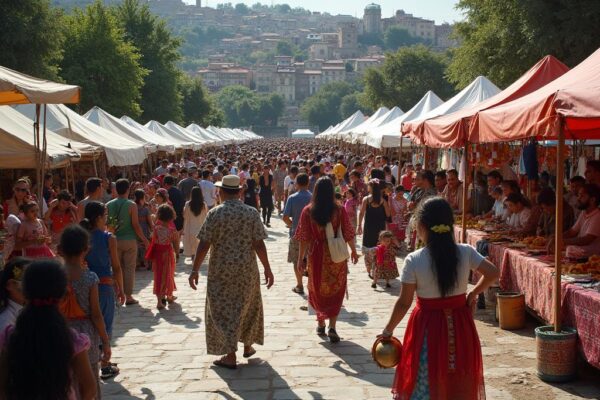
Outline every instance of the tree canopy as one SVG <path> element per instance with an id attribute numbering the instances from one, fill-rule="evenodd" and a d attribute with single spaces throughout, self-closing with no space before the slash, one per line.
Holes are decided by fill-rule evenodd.
<path id="1" fill-rule="evenodd" d="M 163 20 L 151 13 L 147 5 L 141 5 L 138 0 L 125 0 L 117 9 L 117 15 L 127 38 L 138 50 L 141 56 L 140 61 L 141 66 L 147 70 L 149 74 L 145 77 L 141 95 L 142 122 L 152 120 L 181 122 L 183 118 L 182 109 L 182 97 L 179 90 L 180 72 L 176 64 L 181 57 L 179 50 L 181 40 L 173 36 Z"/>
<path id="2" fill-rule="evenodd" d="M 600 46 L 600 2 L 593 0 L 572 1 L 566 0 L 530 0 L 526 1 L 514 0 L 499 1 L 477 0 L 461 0 L 457 7 L 463 11 L 466 17 L 465 21 L 456 24 L 455 33 L 462 42 L 461 46 L 453 51 L 453 58 L 449 68 L 449 78 L 459 87 L 465 86 L 477 76 L 484 75 L 501 87 L 505 87 L 513 82 L 543 56 L 551 54 L 572 67 L 588 56 Z"/>
<path id="3" fill-rule="evenodd" d="M 140 55 L 134 45 L 127 41 L 114 13 L 97 0 L 83 11 L 76 9 L 72 15 L 65 18 L 65 29 L 64 56 L 61 63 L 62 76 L 67 82 L 82 86 L 81 108 L 86 110 L 96 105 L 115 115 L 126 114 L 135 118 L 141 114 L 140 100 L 142 88 L 147 71 L 140 64 Z"/>
<path id="4" fill-rule="evenodd" d="M 356 88 L 350 84 L 342 81 L 343 82 L 335 82 L 324 85 L 312 96 L 307 99 L 302 105 L 300 111 L 302 117 L 312 125 L 318 125 L 320 129 L 324 129 L 341 121 L 344 118 L 341 111 L 342 99 L 347 96 L 358 92 Z M 351 101 L 348 98 L 347 102 Z"/>
<path id="5" fill-rule="evenodd" d="M 17 1 L 0 1 L 0 25 L 1 29 L 0 40 L 0 65 L 34 76 L 50 79 L 58 79 L 58 64 L 61 58 L 62 34 L 60 26 L 61 13 L 56 9 L 50 7 L 49 0 L 21 0 Z"/>
<path id="6" fill-rule="evenodd" d="M 403 109 L 411 109 L 429 89 L 437 93 L 440 97 L 445 98 L 453 94 L 454 90 L 451 84 L 446 80 L 445 75 L 447 64 L 443 55 L 433 52 L 423 45 L 418 45 L 411 47 L 404 47 L 393 53 L 388 53 L 382 67 L 377 69 L 371 69 L 367 70 L 364 77 L 365 91 L 365 101 L 373 110 L 383 106 L 390 108 L 398 105 Z"/>
<path id="7" fill-rule="evenodd" d="M 225 117 L 223 113 L 217 106 L 215 100 L 206 89 L 199 78 L 193 79 L 184 76 L 181 83 L 183 102 L 183 118 L 185 125 L 195 123 L 201 126 L 221 126 L 225 121 Z"/>
<path id="8" fill-rule="evenodd" d="M 226 122 L 232 127 L 247 127 L 255 125 L 262 125 L 275 126 L 284 109 L 284 99 L 279 95 L 274 93 L 270 94 L 258 94 L 245 86 L 237 85 L 225 87 L 217 93 L 217 103 L 224 113 Z"/>
<path id="9" fill-rule="evenodd" d="M 383 38 L 384 44 L 386 49 L 391 50 L 396 50 L 401 47 L 407 46 L 411 46 L 422 42 L 420 39 L 411 35 L 410 35 L 409 31 L 397 25 L 392 25 L 387 28 L 384 33 Z"/>

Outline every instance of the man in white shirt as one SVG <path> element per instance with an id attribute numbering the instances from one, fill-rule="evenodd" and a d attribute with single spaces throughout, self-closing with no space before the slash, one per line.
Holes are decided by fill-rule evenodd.
<path id="1" fill-rule="evenodd" d="M 600 254 L 600 211 L 598 208 L 600 200 L 600 188 L 593 184 L 586 184 L 579 190 L 578 201 L 578 207 L 582 212 L 574 226 L 563 234 L 563 242 L 567 249 L 567 253 L 577 254 L 581 254 L 582 258 Z M 548 246 L 549 253 L 554 250 L 554 240 L 550 240 Z"/>
<path id="2" fill-rule="evenodd" d="M 168 168 L 169 162 L 167 159 L 163 159 L 161 162 L 160 166 L 155 169 L 154 174 L 155 176 L 159 176 L 168 174 Z"/>
<path id="3" fill-rule="evenodd" d="M 296 192 L 296 186 L 295 181 L 297 176 L 299 172 L 299 168 L 294 165 L 290 167 L 289 174 L 285 177 L 284 184 L 284 206 L 289 196 Z"/>
<path id="4" fill-rule="evenodd" d="M 203 194 L 204 200 L 208 208 L 209 209 L 213 208 L 217 203 L 218 198 L 217 195 L 217 189 L 213 182 L 210 179 L 212 173 L 208 170 L 203 170 L 202 173 L 202 180 L 198 183 L 201 189 Z"/>

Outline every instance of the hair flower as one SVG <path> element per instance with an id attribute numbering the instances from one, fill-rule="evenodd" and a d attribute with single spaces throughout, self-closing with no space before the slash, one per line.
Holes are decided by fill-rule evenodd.
<path id="1" fill-rule="evenodd" d="M 450 226 L 441 224 L 442 225 L 436 225 L 432 227 L 431 226 L 431 231 L 432 231 L 439 234 L 446 233 L 450 232 Z"/>
<path id="2" fill-rule="evenodd" d="M 377 178 L 372 178 L 369 182 L 369 183 L 378 185 L 380 184 L 380 180 Z"/>

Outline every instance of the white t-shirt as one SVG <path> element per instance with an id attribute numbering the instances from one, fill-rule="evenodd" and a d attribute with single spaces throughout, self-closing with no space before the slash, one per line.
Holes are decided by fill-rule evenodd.
<path id="1" fill-rule="evenodd" d="M 527 226 L 528 222 L 531 217 L 532 212 L 530 208 L 523 208 L 523 210 L 515 214 L 511 214 L 508 220 L 508 225 L 512 228 L 519 230 L 523 229 Z"/>
<path id="2" fill-rule="evenodd" d="M 284 180 L 284 190 L 286 190 L 288 191 L 288 195 L 290 195 L 295 192 L 295 179 L 293 179 L 288 175 L 287 175 Z"/>
<path id="3" fill-rule="evenodd" d="M 425 298 L 440 298 L 441 294 L 438 288 L 437 281 L 430 256 L 428 248 L 423 248 L 408 255 L 405 260 L 400 280 L 404 283 L 417 284 L 416 292 L 418 297 Z M 447 296 L 454 296 L 466 293 L 468 284 L 469 272 L 472 270 L 476 270 L 485 258 L 475 250 L 472 246 L 464 244 L 457 244 L 459 257 L 457 280 L 457 286 L 449 292 Z"/>
<path id="4" fill-rule="evenodd" d="M 202 191 L 205 202 L 208 207 L 212 207 L 215 205 L 217 196 L 216 195 L 217 192 L 216 187 L 213 183 L 207 180 L 202 180 L 198 183 Z"/>

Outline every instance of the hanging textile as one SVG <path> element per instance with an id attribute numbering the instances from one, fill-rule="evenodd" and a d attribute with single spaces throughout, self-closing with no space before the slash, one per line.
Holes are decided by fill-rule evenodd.
<path id="1" fill-rule="evenodd" d="M 522 155 L 524 167 L 524 173 L 529 180 L 538 180 L 539 176 L 538 172 L 539 168 L 537 154 L 537 145 L 534 141 L 524 146 Z"/>
<path id="2" fill-rule="evenodd" d="M 585 175 L 585 173 L 587 161 L 586 157 L 582 155 L 583 156 L 580 156 L 578 160 L 577 175 L 584 177 Z"/>
<path id="3" fill-rule="evenodd" d="M 463 152 L 459 163 L 459 167 L 458 172 L 459 170 L 459 176 L 458 178 L 460 182 L 465 182 L 466 173 L 466 169 L 467 165 L 465 157 L 466 155 L 466 151 L 470 151 L 469 150 L 468 146 Z"/>

